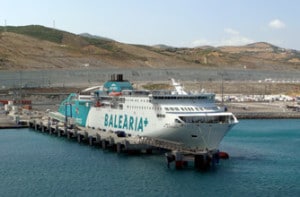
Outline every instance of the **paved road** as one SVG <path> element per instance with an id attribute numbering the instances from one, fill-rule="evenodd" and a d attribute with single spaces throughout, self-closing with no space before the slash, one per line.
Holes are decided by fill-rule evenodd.
<path id="1" fill-rule="evenodd" d="M 228 81 L 255 81 L 268 79 L 285 80 L 299 80 L 300 72 L 272 71 L 261 71 L 241 69 L 242 70 L 223 70 L 225 71 L 214 69 L 79 69 L 75 70 L 60 70 L 16 71 L 0 71 L 0 89 L 16 87 L 58 87 L 82 85 L 88 86 L 90 85 L 101 84 L 110 78 L 111 74 L 123 74 L 125 79 L 132 81 L 166 81 L 171 78 L 183 81 L 221 81 L 222 79 Z"/>

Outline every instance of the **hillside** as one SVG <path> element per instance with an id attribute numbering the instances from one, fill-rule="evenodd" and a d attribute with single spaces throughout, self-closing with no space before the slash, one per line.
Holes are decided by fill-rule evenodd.
<path id="1" fill-rule="evenodd" d="M 246 67 L 252 69 L 274 70 L 299 69 L 300 63 L 300 52 L 295 50 L 288 50 L 266 43 L 254 43 L 249 45 L 236 47 L 214 47 L 206 46 L 195 48 L 175 48 L 164 45 L 150 46 L 124 44 L 113 40 L 87 34 L 77 35 L 67 32 L 41 26 L 32 25 L 30 26 L 16 27 L 10 26 L 4 27 L 0 27 L 0 70 L 39 69 L 79 69 L 87 65 L 93 68 L 174 68 L 197 67 L 203 67 L 231 69 L 242 68 Z"/>

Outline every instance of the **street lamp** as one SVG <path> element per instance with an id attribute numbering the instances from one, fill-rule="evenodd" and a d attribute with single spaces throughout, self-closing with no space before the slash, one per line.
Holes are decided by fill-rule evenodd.
<path id="1" fill-rule="evenodd" d="M 87 74 L 88 82 L 90 85 L 89 72 L 89 63 L 85 63 L 83 66 L 87 69 Z"/>

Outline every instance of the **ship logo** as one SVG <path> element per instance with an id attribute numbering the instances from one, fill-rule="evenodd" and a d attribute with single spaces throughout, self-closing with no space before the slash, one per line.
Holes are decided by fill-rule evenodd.
<path id="1" fill-rule="evenodd" d="M 143 132 L 145 127 L 147 127 L 149 123 L 148 119 L 143 117 L 134 116 L 130 116 L 125 114 L 124 115 L 110 114 L 105 114 L 104 122 L 104 126 L 116 129 L 124 129 L 128 130 L 135 131 Z"/>

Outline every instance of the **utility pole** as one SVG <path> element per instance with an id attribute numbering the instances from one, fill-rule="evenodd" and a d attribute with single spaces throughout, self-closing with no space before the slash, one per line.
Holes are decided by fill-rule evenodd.
<path id="1" fill-rule="evenodd" d="M 222 70 L 221 77 L 221 89 L 222 103 L 221 101 L 223 107 L 224 105 L 224 87 L 223 76 L 223 72 Z"/>
<path id="2" fill-rule="evenodd" d="M 20 76 L 19 83 L 19 99 L 18 104 L 19 102 L 19 107 L 23 106 L 22 105 L 22 71 L 20 71 L 19 75 L 20 73 L 19 78 Z"/>
<path id="3" fill-rule="evenodd" d="M 6 28 L 7 25 L 7 22 L 5 18 L 4 23 L 4 32 L 8 31 L 7 30 L 7 26 Z"/>

